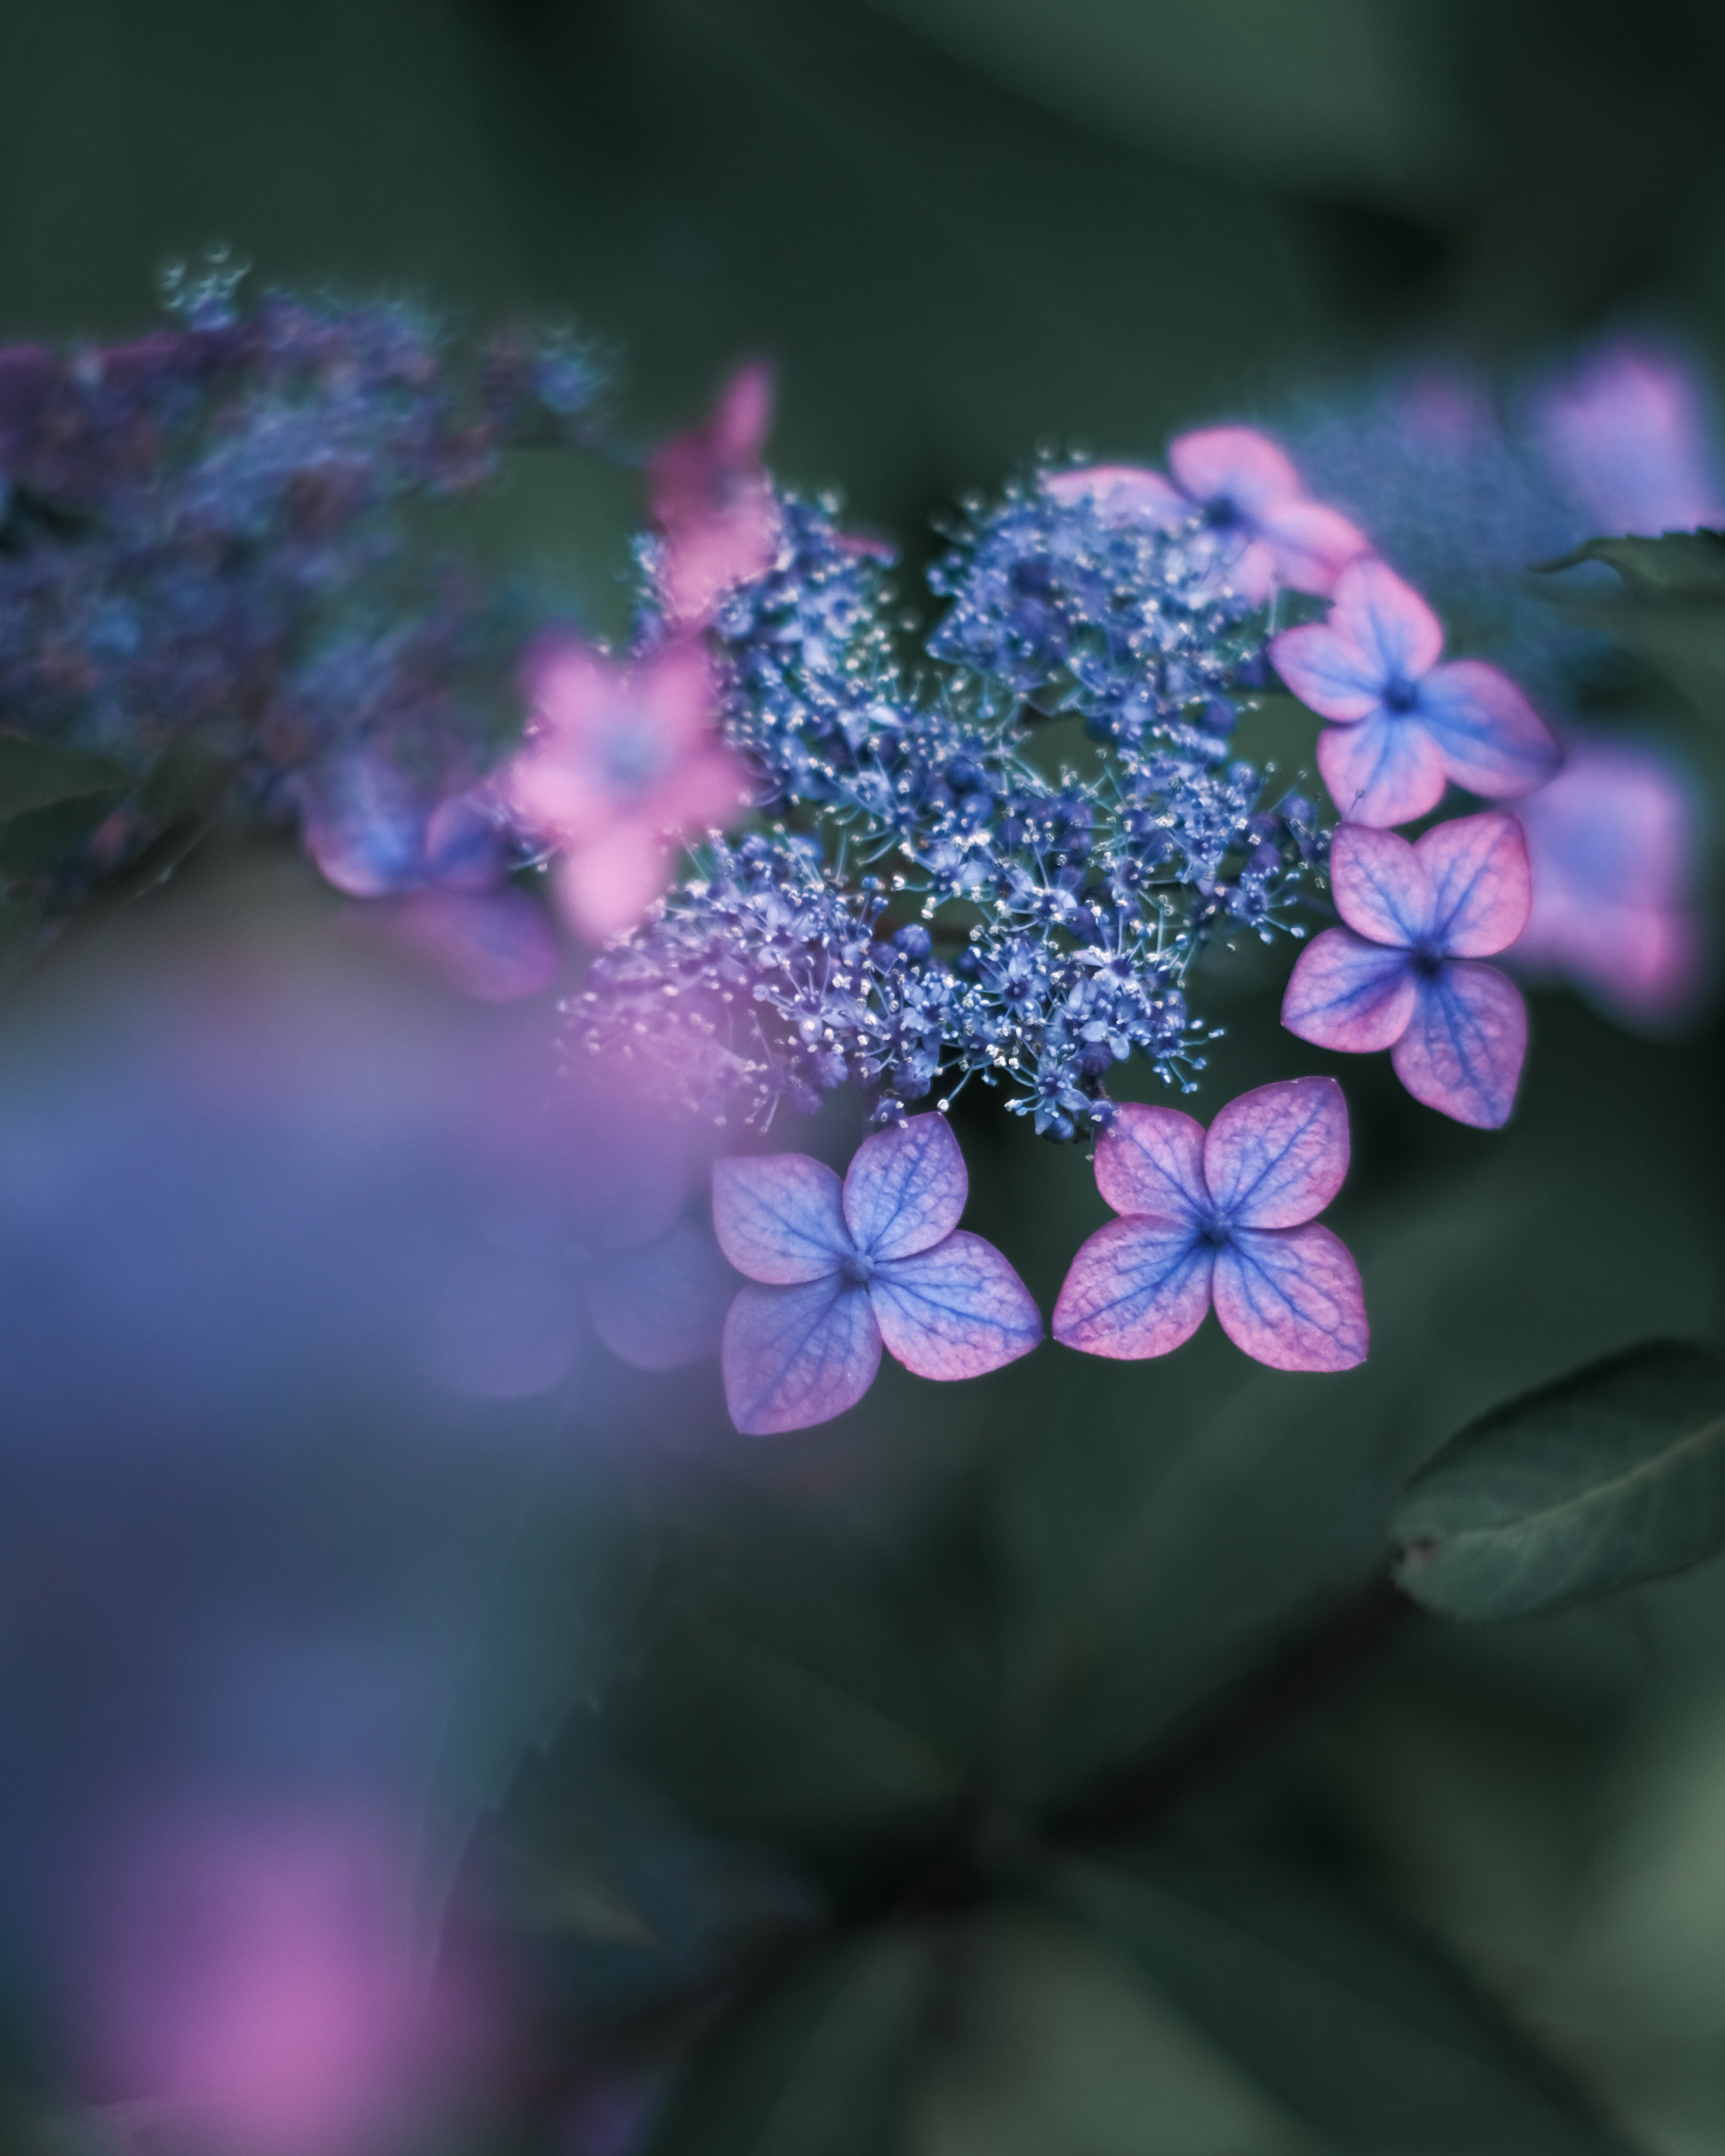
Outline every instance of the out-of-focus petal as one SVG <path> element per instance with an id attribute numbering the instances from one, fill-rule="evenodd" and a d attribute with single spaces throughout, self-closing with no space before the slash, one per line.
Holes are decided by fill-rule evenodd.
<path id="1" fill-rule="evenodd" d="M 832 1273 L 854 1247 L 843 1216 L 840 1179 L 827 1164 L 798 1152 L 763 1156 L 734 1155 L 715 1163 L 712 1175 L 714 1230 L 724 1255 L 740 1271 L 758 1282 L 781 1286 L 809 1282 Z"/>
<path id="2" fill-rule="evenodd" d="M 1260 511 L 1256 520 L 1261 540 L 1272 554 L 1280 582 L 1288 588 L 1319 596 L 1330 596 L 1343 569 L 1352 562 L 1370 553 L 1369 542 L 1359 529 L 1339 512 L 1318 503 L 1301 501 L 1274 505 Z"/>
<path id="3" fill-rule="evenodd" d="M 1204 1131 L 1199 1122 L 1179 1111 L 1153 1104 L 1121 1103 L 1111 1126 L 1096 1142 L 1096 1174 L 1099 1193 L 1117 1213 L 1147 1215 L 1176 1224 L 1197 1221 L 1210 1209 L 1204 1170 Z"/>
<path id="4" fill-rule="evenodd" d="M 675 769 L 655 803 L 665 830 L 691 834 L 728 825 L 748 806 L 753 788 L 751 777 L 739 758 L 726 749 L 718 746 L 696 752 Z"/>
<path id="5" fill-rule="evenodd" d="M 1240 598 L 1250 606 L 1264 605 L 1271 598 L 1281 583 L 1276 552 L 1264 539 L 1251 536 L 1230 557 L 1223 551 L 1223 580 Z"/>
<path id="6" fill-rule="evenodd" d="M 627 819 L 562 856 L 554 870 L 554 888 L 568 922 L 577 933 L 589 943 L 603 943 L 634 927 L 669 886 L 672 878 L 671 852 L 665 842 L 643 821 Z"/>
<path id="7" fill-rule="evenodd" d="M 1547 390 L 1533 413 L 1533 431 L 1555 470 L 1584 511 L 1590 531 L 1649 535 L 1725 525 L 1725 479 L 1717 433 L 1696 372 L 1676 355 L 1654 347 L 1618 343 L 1593 355 L 1577 372 Z"/>
<path id="8" fill-rule="evenodd" d="M 1416 999 L 1415 978 L 1406 951 L 1366 941 L 1344 927 L 1324 931 L 1301 952 L 1291 976 L 1282 1004 L 1281 1023 L 1293 1034 L 1319 1046 L 1351 1053 L 1370 1053 L 1391 1046 L 1404 1034 L 1413 1015 Z"/>
<path id="9" fill-rule="evenodd" d="M 1489 965 L 1459 959 L 1445 963 L 1437 976 L 1419 981 L 1415 1012 L 1392 1052 L 1393 1065 L 1404 1086 L 1417 1100 L 1464 1123 L 1480 1128 L 1500 1128 L 1512 1111 L 1526 1051 L 1528 1019 L 1522 993 L 1502 972 Z"/>
<path id="10" fill-rule="evenodd" d="M 589 1315 L 599 1339 L 618 1358 L 639 1369 L 659 1370 L 679 1368 L 717 1353 L 736 1278 L 724 1261 L 711 1233 L 680 1220 L 653 1243 L 609 1255 L 592 1272 L 588 1296 Z"/>
<path id="11" fill-rule="evenodd" d="M 1235 1098 L 1221 1109 L 1211 1125 L 1204 1147 L 1204 1173 L 1217 1214 L 1244 1226 L 1267 1229 L 1286 1229 L 1310 1220 L 1333 1199 L 1348 1173 L 1350 1144 L 1346 1102 L 1340 1086 L 1331 1077 L 1313 1075 L 1262 1086 Z"/>
<path id="12" fill-rule="evenodd" d="M 1471 792 L 1492 798 L 1518 797 L 1544 785 L 1558 770 L 1563 755 L 1555 738 L 1517 686 L 1497 669 L 1481 661 L 1459 660 L 1435 668 L 1420 685 L 1417 716 L 1437 745 L 1450 777 Z"/>
<path id="13" fill-rule="evenodd" d="M 1422 859 L 1411 844 L 1394 832 L 1362 824 L 1343 824 L 1332 834 L 1329 867 L 1332 895 L 1343 921 L 1357 933 L 1380 944 L 1410 947 L 1430 932 L 1433 920 L 1430 882 Z"/>
<path id="14" fill-rule="evenodd" d="M 1436 664 L 1443 648 L 1443 629 L 1438 617 L 1420 593 L 1380 561 L 1370 557 L 1350 563 L 1337 578 L 1328 626 L 1360 649 L 1383 683 L 1417 683 Z"/>
<path id="15" fill-rule="evenodd" d="M 521 681 L 533 721 L 560 737 L 575 741 L 584 737 L 599 724 L 616 694 L 617 667 L 601 653 L 573 637 L 560 637 L 542 642 L 531 649 L 521 669 Z"/>
<path id="16" fill-rule="evenodd" d="M 1122 465 L 1096 465 L 1042 475 L 1042 490 L 1063 506 L 1088 501 L 1109 521 L 1125 524 L 1141 523 L 1160 528 L 1180 523 L 1193 516 L 1193 505 L 1160 473 L 1143 468 Z"/>
<path id="17" fill-rule="evenodd" d="M 1286 687 L 1299 701 L 1322 716 L 1346 724 L 1363 720 L 1380 710 L 1385 680 L 1373 659 L 1327 624 L 1314 623 L 1282 631 L 1271 639 L 1268 649 L 1271 661 Z"/>
<path id="18" fill-rule="evenodd" d="M 881 1353 L 881 1335 L 866 1291 L 834 1277 L 789 1287 L 746 1286 L 739 1291 L 726 1317 L 722 1339 L 721 1365 L 729 1412 L 737 1430 L 744 1435 L 769 1435 L 814 1425 L 839 1415 L 860 1399 L 875 1378 Z"/>
<path id="19" fill-rule="evenodd" d="M 1444 757 L 1432 737 L 1415 718 L 1384 711 L 1357 726 L 1327 727 L 1319 736 L 1317 752 L 1320 771 L 1342 816 L 1356 823 L 1385 827 L 1412 820 L 1438 805 L 1448 782 Z"/>
<path id="20" fill-rule="evenodd" d="M 1140 1359 L 1168 1353 L 1196 1332 L 1209 1306 L 1214 1249 L 1190 1226 L 1163 1224 L 1138 1216 L 1110 1221 L 1086 1240 L 1076 1254 L 1057 1298 L 1051 1328 L 1055 1338 L 1079 1351 L 1115 1359 Z"/>
<path id="21" fill-rule="evenodd" d="M 650 720 L 655 734 L 669 757 L 680 755 L 698 741 L 708 727 L 718 705 L 718 688 L 712 662 L 705 643 L 697 638 L 669 644 L 649 659 L 628 670 L 629 688 Z"/>
<path id="22" fill-rule="evenodd" d="M 962 1152 L 944 1116 L 931 1113 L 915 1116 L 897 1127 L 875 1133 L 860 1144 L 848 1168 L 843 1188 L 843 1213 L 856 1248 L 878 1259 L 905 1258 L 928 1250 L 953 1231 L 961 1218 L 968 1194 L 968 1176 Z"/>
<path id="23" fill-rule="evenodd" d="M 753 464 L 762 454 L 772 424 L 775 387 L 773 370 L 768 363 L 757 360 L 741 366 L 725 385 L 716 403 L 710 428 L 713 454 L 722 463 L 745 467 Z"/>
<path id="24" fill-rule="evenodd" d="M 916 1374 L 936 1380 L 974 1377 L 1004 1366 L 1032 1350 L 1044 1337 L 1041 1319 L 1034 1302 L 1009 1262 L 989 1242 L 959 1230 L 932 1249 L 883 1263 L 869 1286 L 875 1313 L 887 1351 Z"/>
<path id="25" fill-rule="evenodd" d="M 549 987 L 561 971 L 562 954 L 543 908 L 524 891 L 507 887 L 483 896 L 459 891 L 429 890 L 412 894 L 392 911 L 388 927 L 400 941 L 432 960 L 463 992 L 480 1002 L 505 1003 L 536 995 Z"/>
<path id="26" fill-rule="evenodd" d="M 1355 1367 L 1366 1358 L 1370 1332 L 1358 1271 L 1346 1246 L 1329 1229 L 1314 1223 L 1271 1234 L 1243 1229 L 1216 1255 L 1213 1291 L 1218 1318 L 1230 1339 L 1245 1353 L 1272 1368 L 1290 1371 L 1336 1372 Z"/>
<path id="27" fill-rule="evenodd" d="M 1496 955 L 1514 942 L 1526 925 L 1531 901 L 1531 882 L 1527 853 L 1521 827 L 1512 815 L 1489 813 L 1442 823 L 1422 836 L 1414 849 L 1430 886 L 1430 932 L 1450 956 L 1468 959 Z"/>
<path id="28" fill-rule="evenodd" d="M 1285 451 L 1271 439 L 1254 429 L 1233 425 L 1189 432 L 1173 439 L 1168 445 L 1168 464 L 1178 485 L 1192 500 L 1204 505 L 1222 500 L 1254 521 L 1268 508 L 1298 498 L 1303 491 L 1297 471 Z"/>

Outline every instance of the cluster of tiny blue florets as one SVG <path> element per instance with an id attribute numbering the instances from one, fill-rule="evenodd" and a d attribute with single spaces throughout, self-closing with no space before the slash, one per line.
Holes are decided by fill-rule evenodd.
<path id="1" fill-rule="evenodd" d="M 885 1122 L 932 1094 L 943 1104 L 972 1076 L 1009 1088 L 1010 1106 L 1055 1138 L 1108 1123 L 1107 1073 L 1133 1054 L 1189 1089 L 1209 1030 L 1188 1011 L 1187 975 L 1214 932 L 1290 927 L 1301 880 L 1322 850 L 1314 803 L 1297 793 L 1270 800 L 1263 773 L 1235 756 L 1230 737 L 1262 670 L 1265 618 L 1227 589 L 1207 535 L 1111 524 L 1090 503 L 1061 504 L 1034 482 L 989 510 L 977 503 L 930 579 L 946 607 L 916 672 L 901 665 L 890 624 L 895 596 L 881 550 L 839 532 L 832 505 L 785 500 L 778 559 L 767 574 L 730 595 L 717 619 L 727 737 L 758 772 L 764 831 L 711 850 L 650 923 L 598 962 L 578 1014 L 588 1045 L 652 1058 L 700 1105 L 730 1105 L 756 1122 L 849 1081 L 866 1090 Z"/>
<path id="2" fill-rule="evenodd" d="M 40 870 L 8 855 L 0 865 L 10 896 L 64 906 L 188 815 L 207 818 L 218 803 L 291 817 L 357 758 L 394 765 L 431 795 L 476 776 L 516 724 L 506 685 L 521 627 L 512 609 L 426 544 L 420 505 L 465 495 L 490 476 L 509 444 L 578 438 L 599 385 L 586 355 L 568 338 L 506 340 L 468 359 L 438 324 L 412 306 L 265 295 L 242 305 L 233 273 L 179 278 L 163 327 L 123 346 L 13 346 L 0 353 L 0 708 L 8 732 L 55 757 L 58 789 L 76 793 L 76 758 L 88 758 L 88 844 L 80 843 L 69 808 Z"/>

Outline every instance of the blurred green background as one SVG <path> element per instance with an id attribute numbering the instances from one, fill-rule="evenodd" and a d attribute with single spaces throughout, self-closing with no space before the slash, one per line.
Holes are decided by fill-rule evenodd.
<path id="1" fill-rule="evenodd" d="M 1507 368 L 1555 357 L 1600 326 L 1649 321 L 1717 357 L 1725 331 L 1725 11 L 1691 0 L 5 0 L 0 6 L 0 331 L 115 333 L 146 320 L 161 266 L 221 240 L 270 280 L 411 293 L 474 323 L 516 313 L 574 320 L 618 352 L 623 429 L 643 444 L 696 413 L 735 359 L 764 352 L 781 369 L 773 466 L 794 484 L 843 487 L 855 519 L 925 553 L 931 514 L 1053 442 L 1147 457 L 1169 432 L 1433 354 Z M 655 1545 L 666 1587 L 605 1727 L 702 1827 L 797 1847 L 822 1880 L 875 1799 L 889 1828 L 968 1780 L 1047 1805 L 1180 1728 L 1204 1697 L 1372 1571 L 1396 1480 L 1473 1412 L 1609 1347 L 1658 1332 L 1720 1342 L 1725 1041 L 1715 1020 L 1676 1044 L 1635 1040 L 1564 997 L 1541 998 L 1523 1104 L 1504 1136 L 1466 1132 L 1412 1106 L 1383 1065 L 1314 1056 L 1275 1024 L 1282 961 L 1210 988 L 1205 1013 L 1226 1023 L 1205 1102 L 1317 1064 L 1346 1078 L 1357 1168 L 1335 1222 L 1361 1256 L 1376 1337 L 1365 1371 L 1322 1382 L 1254 1373 L 1214 1333 L 1154 1369 L 1083 1366 L 1063 1352 L 946 1398 L 893 1370 L 843 1423 L 769 1451 L 714 1450 L 683 1476 Z M 1717 1565 L 1578 1616 L 1465 1632 L 1418 1624 L 1344 1697 L 1180 1812 L 1188 1832 L 1290 1860 L 1435 1933 L 1651 2147 L 1725 2148 L 1725 1572 Z M 964 1929 L 940 2039 L 920 2043 L 909 2133 L 932 2156 L 1214 2156 L 1324 2145 L 1083 1930 L 1009 1907 Z M 973 1116 L 973 1225 L 1004 1243 L 1045 1303 L 1101 1209 L 1081 1157 Z M 617 619 L 633 483 L 599 472 L 578 494 L 524 475 L 502 510 L 508 542 L 547 556 L 601 622 Z M 741 1633 L 829 1701 L 860 1666 L 868 1712 L 824 1763 L 819 1720 L 713 1644 Z M 844 1599 L 854 1572 L 891 1610 L 888 1652 Z M 611 1938 L 590 1897 L 573 1933 Z M 937 1763 L 910 1769 L 901 1724 Z"/>

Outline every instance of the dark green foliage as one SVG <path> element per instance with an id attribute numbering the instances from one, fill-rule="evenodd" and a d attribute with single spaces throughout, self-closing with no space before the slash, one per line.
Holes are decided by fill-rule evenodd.
<path id="1" fill-rule="evenodd" d="M 1500 1408 L 1464 1430 L 1409 1483 L 1394 1517 L 1399 1582 L 1425 1605 L 1445 1615 L 1477 1620 L 1517 1616 L 1632 1584 L 1697 1563 L 1725 1546 L 1725 1363 L 1694 1348 L 1660 1342 L 1609 1358 Z"/>

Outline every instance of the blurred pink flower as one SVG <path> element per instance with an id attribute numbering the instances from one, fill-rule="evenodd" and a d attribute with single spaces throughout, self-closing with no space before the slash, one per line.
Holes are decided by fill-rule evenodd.
<path id="1" fill-rule="evenodd" d="M 102 2093 L 130 2112 L 167 2122 L 234 2156 L 345 2156 L 374 2146 L 412 2097 L 427 1993 L 407 1945 L 406 1840 L 361 1812 L 244 1810 L 193 1807 L 138 1823 L 113 1851 L 89 1914 L 81 2036 Z"/>
<path id="2" fill-rule="evenodd" d="M 682 631 L 703 625 L 728 589 L 763 574 L 776 557 L 780 520 L 770 480 L 761 465 L 761 454 L 771 423 L 773 389 L 771 369 L 759 362 L 743 367 L 728 381 L 708 422 L 665 443 L 650 464 L 653 515 L 665 542 L 656 569 L 660 595 L 669 619 Z"/>
<path id="3" fill-rule="evenodd" d="M 504 796 L 530 830 L 557 850 L 555 888 L 575 932 L 591 942 L 604 942 L 635 925 L 672 880 L 672 847 L 680 839 L 730 823 L 747 804 L 751 792 L 747 772 L 713 731 L 718 691 L 708 654 L 699 642 L 675 643 L 641 660 L 623 664 L 571 638 L 544 648 L 530 664 L 527 683 L 534 713 L 526 742 L 501 779 Z"/>
<path id="4" fill-rule="evenodd" d="M 1722 472 L 1719 443 L 1702 385 L 1694 372 L 1670 352 L 1626 341 L 1608 346 L 1543 392 L 1532 411 L 1532 431 L 1552 468 L 1603 535 L 1645 534 L 1725 525 L 1725 472 Z"/>
<path id="5" fill-rule="evenodd" d="M 1297 471 L 1281 446 L 1255 430 L 1235 426 L 1193 431 L 1173 439 L 1168 451 L 1173 481 L 1153 470 L 1131 466 L 1092 466 L 1044 477 L 1045 490 L 1060 503 L 1091 501 L 1108 516 L 1173 526 L 1199 517 L 1214 537 L 1233 588 L 1250 603 L 1262 603 L 1280 585 L 1325 597 L 1348 562 L 1371 552 L 1369 542 L 1346 517 L 1308 497 Z"/>
<path id="6" fill-rule="evenodd" d="M 1535 976 L 1564 975 L 1618 1015 L 1655 1024 L 1679 1017 L 1694 1004 L 1703 985 L 1707 966 L 1703 921 L 1696 896 L 1697 835 L 1693 797 L 1667 760 L 1647 747 L 1584 739 L 1570 742 L 1565 767 L 1548 786 L 1517 807 L 1532 871 L 1532 906 L 1527 927 L 1508 954 L 1519 969 Z"/>

